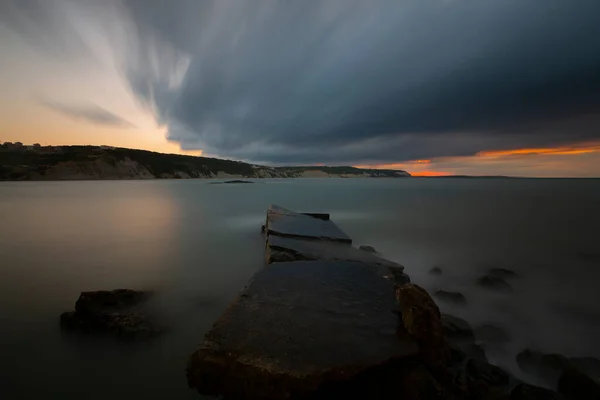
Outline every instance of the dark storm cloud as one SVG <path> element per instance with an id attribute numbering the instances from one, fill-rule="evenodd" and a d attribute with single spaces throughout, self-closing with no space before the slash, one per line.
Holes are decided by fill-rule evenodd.
<path id="1" fill-rule="evenodd" d="M 90 123 L 100 125 L 106 125 L 118 127 L 134 127 L 131 123 L 113 113 L 93 104 L 83 105 L 76 105 L 64 104 L 49 100 L 41 100 L 40 104 L 56 112 L 73 119 L 80 120 Z"/>
<path id="2" fill-rule="evenodd" d="M 568 126 L 561 132 L 539 131 L 551 121 L 569 119 L 592 112 L 600 103 L 600 1 L 483 0 L 479 1 L 382 1 L 278 2 L 188 1 L 175 4 L 154 0 L 149 8 L 146 1 L 130 1 L 139 30 L 156 34 L 162 42 L 190 56 L 189 66 L 179 88 L 169 91 L 163 82 L 139 79 L 149 75 L 142 69 L 128 70 L 138 94 L 154 105 L 170 129 L 170 138 L 181 143 L 184 148 L 202 148 L 214 154 L 271 162 L 330 162 L 389 161 L 469 154 L 495 146 L 500 148 L 558 144 L 576 140 L 599 139 L 598 125 L 581 126 L 575 133 Z"/>
<path id="3" fill-rule="evenodd" d="M 186 149 L 201 149 L 220 156 L 273 163 L 344 163 L 389 162 L 431 157 L 469 155 L 485 149 L 547 146 L 600 139 L 597 111 L 600 103 L 600 0 L 331 0 L 327 1 L 223 0 L 115 0 L 102 4 L 102 9 L 113 8 L 110 19 L 101 24 L 109 32 L 119 31 L 123 35 L 110 42 L 120 59 L 118 65 L 134 95 L 168 127 L 168 137 Z M 54 0 L 70 10 L 94 2 Z M 66 13 L 76 19 L 94 18 L 95 12 Z"/>

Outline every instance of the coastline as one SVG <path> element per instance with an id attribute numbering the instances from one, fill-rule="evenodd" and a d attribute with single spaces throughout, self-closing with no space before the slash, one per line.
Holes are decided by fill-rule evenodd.
<path id="1" fill-rule="evenodd" d="M 8 144 L 0 144 L 0 181 L 45 181 L 90 180 L 210 179 L 308 178 L 354 178 L 379 177 L 397 178 L 411 176 L 408 172 L 400 170 L 364 169 L 348 166 L 267 166 L 215 158 L 157 153 L 148 151 L 122 148 L 112 148 L 101 146 L 53 146 L 39 147 Z"/>

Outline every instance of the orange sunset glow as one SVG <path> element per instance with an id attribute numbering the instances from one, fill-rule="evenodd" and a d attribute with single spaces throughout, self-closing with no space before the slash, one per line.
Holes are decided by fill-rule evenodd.
<path id="1" fill-rule="evenodd" d="M 600 151 L 600 145 L 591 145 L 587 146 L 575 146 L 567 147 L 545 148 L 528 148 L 508 150 L 496 150 L 482 151 L 477 153 L 477 156 L 488 157 L 508 156 L 515 155 L 543 155 L 547 154 L 554 155 L 571 155 L 591 153 Z"/>
<path id="2" fill-rule="evenodd" d="M 451 176 L 452 174 L 448 172 L 436 171 L 419 171 L 411 173 L 412 176 L 421 177 L 432 177 L 447 176 Z"/>
<path id="3" fill-rule="evenodd" d="M 504 150 L 489 150 L 481 151 L 472 156 L 452 157 L 441 157 L 428 160 L 411 160 L 400 163 L 365 165 L 357 165 L 358 168 L 364 168 L 404 170 L 417 177 L 429 177 L 459 175 L 473 175 L 472 170 L 482 171 L 475 175 L 499 175 L 520 176 L 522 170 L 526 170 L 529 174 L 542 177 L 551 176 L 559 176 L 562 170 L 565 176 L 572 176 L 574 171 L 585 168 L 590 171 L 589 177 L 600 175 L 600 143 L 586 143 L 566 146 L 535 148 L 527 148 Z M 547 173 L 554 170 L 560 172 Z"/>

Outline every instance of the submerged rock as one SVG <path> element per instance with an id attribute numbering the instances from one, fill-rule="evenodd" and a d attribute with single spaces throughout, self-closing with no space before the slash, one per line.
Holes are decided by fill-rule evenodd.
<path id="1" fill-rule="evenodd" d="M 507 331 L 500 327 L 492 325 L 486 324 L 479 327 L 475 330 L 475 334 L 478 339 L 484 342 L 489 343 L 498 344 L 502 344 L 506 343 L 510 341 L 510 336 Z"/>
<path id="2" fill-rule="evenodd" d="M 442 275 L 443 272 L 441 268 L 436 266 L 436 267 L 431 268 L 429 271 L 430 274 L 435 275 Z"/>
<path id="3" fill-rule="evenodd" d="M 435 292 L 436 297 L 443 301 L 463 306 L 466 305 L 466 300 L 465 296 L 461 293 L 457 292 L 452 292 L 441 290 L 439 290 Z"/>
<path id="4" fill-rule="evenodd" d="M 488 272 L 489 275 L 492 276 L 505 279 L 510 278 L 515 278 L 520 276 L 514 271 L 509 269 L 501 268 L 491 268 Z"/>
<path id="5" fill-rule="evenodd" d="M 442 314 L 442 323 L 445 335 L 451 345 L 451 351 L 453 362 L 461 362 L 465 359 L 470 358 L 487 362 L 485 352 L 475 341 L 475 337 L 472 329 L 468 322 L 460 318 L 446 314 Z"/>
<path id="6" fill-rule="evenodd" d="M 460 318 L 450 315 L 446 314 L 442 314 L 441 321 L 442 319 L 442 324 L 445 335 L 450 339 L 463 339 L 474 340 L 474 334 L 472 329 L 468 322 Z"/>
<path id="7" fill-rule="evenodd" d="M 239 180 L 229 180 L 231 181 L 215 182 L 210 182 L 210 184 L 248 184 L 255 183 L 251 181 Z"/>
<path id="8" fill-rule="evenodd" d="M 583 371 L 589 376 L 599 382 L 600 382 L 600 360 L 596 358 L 590 357 L 573 357 L 569 359 L 572 364 Z"/>
<path id="9" fill-rule="evenodd" d="M 524 383 L 518 383 L 510 393 L 510 400 L 560 400 L 565 399 L 561 395 L 554 391 L 544 388 Z"/>
<path id="10" fill-rule="evenodd" d="M 361 245 L 360 247 L 359 245 L 359 250 L 361 250 L 370 253 L 376 253 L 376 250 L 371 246 L 365 245 Z"/>
<path id="11" fill-rule="evenodd" d="M 568 358 L 559 354 L 547 354 L 527 349 L 519 353 L 516 358 L 517 363 L 522 370 L 529 373 L 537 375 L 550 385 L 555 385 L 561 374 L 568 369 L 574 368 L 580 371 L 592 379 L 598 381 L 600 378 L 600 360 L 590 357 L 578 357 Z"/>
<path id="12" fill-rule="evenodd" d="M 518 366 L 524 371 L 538 376 L 551 386 L 553 386 L 562 372 L 571 365 L 571 364 L 567 358 L 558 354 L 545 354 L 540 352 L 527 349 L 517 354 L 516 359 Z"/>
<path id="13" fill-rule="evenodd" d="M 492 290 L 505 293 L 512 292 L 512 287 L 503 279 L 498 277 L 486 275 L 487 276 L 480 277 L 477 281 L 478 284 L 483 287 Z"/>
<path id="14" fill-rule="evenodd" d="M 600 399 L 600 385 L 576 367 L 568 367 L 561 373 L 557 386 L 558 392 L 568 399 L 577 400 L 596 400 Z"/>
<path id="15" fill-rule="evenodd" d="M 75 305 L 75 311 L 63 313 L 60 318 L 61 326 L 66 329 L 79 331 L 87 333 L 105 333 L 114 334 L 119 337 L 134 338 L 147 338 L 156 336 L 161 333 L 161 329 L 154 325 L 145 313 L 140 310 L 139 306 L 148 299 L 149 293 L 127 289 L 118 289 L 110 291 L 104 291 L 82 292 Z"/>

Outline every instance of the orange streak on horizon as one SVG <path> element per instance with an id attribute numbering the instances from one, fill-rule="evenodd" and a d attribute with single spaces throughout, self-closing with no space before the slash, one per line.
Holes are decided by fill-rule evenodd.
<path id="1" fill-rule="evenodd" d="M 452 175 L 451 173 L 440 171 L 421 171 L 419 172 L 411 172 L 411 175 L 415 177 L 431 177 L 448 176 Z"/>
<path id="2" fill-rule="evenodd" d="M 476 153 L 476 156 L 485 157 L 498 157 L 516 155 L 572 155 L 592 153 L 600 151 L 600 145 L 593 145 L 586 147 L 567 147 L 545 148 L 528 148 L 508 150 L 487 150 Z"/>

